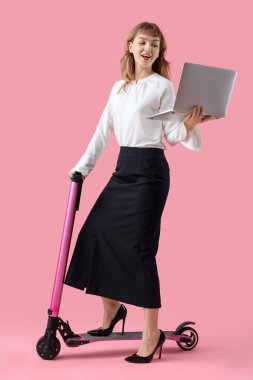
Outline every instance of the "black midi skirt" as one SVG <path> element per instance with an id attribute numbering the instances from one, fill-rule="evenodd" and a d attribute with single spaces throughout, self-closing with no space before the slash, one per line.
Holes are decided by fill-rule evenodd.
<path id="1" fill-rule="evenodd" d="M 161 308 L 161 303 L 159 279 L 156 262 L 156 255 L 158 250 L 160 231 L 161 218 L 169 190 L 170 184 L 170 169 L 163 150 L 158 148 L 150 148 L 121 146 L 117 161 L 115 170 L 90 211 L 79 233 L 72 257 L 64 283 L 68 285 L 82 290 L 86 289 L 86 293 L 105 297 L 137 306 L 148 308 Z"/>

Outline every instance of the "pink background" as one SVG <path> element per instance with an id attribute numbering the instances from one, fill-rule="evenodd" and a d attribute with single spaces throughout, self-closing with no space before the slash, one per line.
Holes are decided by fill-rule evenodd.
<path id="1" fill-rule="evenodd" d="M 249 62 L 251 14 L 248 1 L 234 2 L 213 0 L 209 2 L 195 0 L 190 2 L 112 1 L 50 1 L 2 1 L 0 10 L 1 58 L 1 161 L 2 165 L 1 228 L 2 233 L 1 284 L 1 321 L 0 369 L 1 379 L 68 379 L 75 376 L 82 378 L 109 378 L 134 379 L 142 375 L 152 379 L 156 376 L 173 379 L 252 379 L 252 280 L 252 119 L 251 114 L 252 62 Z M 36 341 L 45 331 L 68 196 L 71 182 L 67 174 L 84 152 L 94 132 L 114 81 L 121 79 L 119 64 L 127 34 L 136 24 L 143 21 L 155 22 L 160 26 L 168 44 L 167 59 L 171 63 L 174 84 L 177 89 L 182 68 L 185 61 L 238 70 L 238 74 L 227 117 L 199 125 L 202 141 L 202 151 L 194 152 L 179 145 L 173 147 L 167 144 L 166 156 L 171 169 L 171 188 L 162 219 L 161 236 L 157 261 L 161 285 L 162 306 L 160 310 L 159 327 L 164 330 L 174 330 L 182 321 L 193 320 L 199 335 L 199 344 L 193 351 L 184 352 L 172 341 L 166 341 L 160 361 L 156 355 L 151 365 L 141 367 L 125 362 L 123 358 L 135 352 L 139 346 L 140 341 L 114 342 L 102 342 L 74 349 L 66 348 L 63 342 L 60 355 L 53 362 L 40 360 L 35 351 Z M 100 298 L 65 286 L 59 316 L 69 321 L 74 332 L 83 332 L 100 326 L 102 319 L 102 303 Z M 89 211 L 113 172 L 119 149 L 113 134 L 107 149 L 83 186 L 80 209 L 77 213 L 71 245 L 71 254 L 79 231 Z M 128 311 L 126 331 L 143 331 L 143 309 L 126 304 Z"/>

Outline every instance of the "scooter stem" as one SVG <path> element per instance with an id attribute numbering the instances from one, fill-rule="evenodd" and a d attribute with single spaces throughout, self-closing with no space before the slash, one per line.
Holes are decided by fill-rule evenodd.
<path id="1" fill-rule="evenodd" d="M 72 182 L 69 194 L 68 202 L 64 225 L 59 255 L 58 258 L 57 268 L 55 277 L 53 290 L 50 308 L 48 310 L 48 314 L 53 317 L 58 317 L 61 299 L 63 287 L 63 283 L 65 275 L 71 239 L 75 216 L 75 213 L 79 208 L 80 199 L 83 181 L 82 174 L 79 172 L 74 172 L 74 173 L 71 179 Z"/>

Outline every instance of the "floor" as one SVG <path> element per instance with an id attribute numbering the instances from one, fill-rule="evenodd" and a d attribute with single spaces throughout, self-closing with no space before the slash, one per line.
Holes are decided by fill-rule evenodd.
<path id="1" fill-rule="evenodd" d="M 222 325 L 219 330 L 210 328 L 207 332 L 199 331 L 199 344 L 191 351 L 182 351 L 174 341 L 166 340 L 163 348 L 161 360 L 158 359 L 158 350 L 151 363 L 139 365 L 127 362 L 123 358 L 130 355 L 138 349 L 138 341 L 112 341 L 98 342 L 75 348 L 69 348 L 61 341 L 61 352 L 55 359 L 50 361 L 41 359 L 36 352 L 36 345 L 38 338 L 45 332 L 36 326 L 28 329 L 9 331 L 3 331 L 1 335 L 2 339 L 0 358 L 0 374 L 1 380 L 28 380 L 51 379 L 58 380 L 70 379 L 74 377 L 83 379 L 88 377 L 97 379 L 102 378 L 119 379 L 123 380 L 137 379 L 140 375 L 153 379 L 157 376 L 166 375 L 166 379 L 187 379 L 191 380 L 206 379 L 253 380 L 252 341 L 246 331 L 240 331 L 240 326 L 233 325 L 232 331 L 230 323 L 229 331 Z M 250 331 L 250 322 L 247 330 Z M 40 329 L 41 333 L 37 334 Z"/>

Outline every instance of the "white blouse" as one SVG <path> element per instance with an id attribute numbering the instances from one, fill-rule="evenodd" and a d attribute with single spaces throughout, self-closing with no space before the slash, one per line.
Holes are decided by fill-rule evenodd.
<path id="1" fill-rule="evenodd" d="M 153 147 L 166 150 L 166 146 L 162 143 L 162 133 L 169 144 L 173 146 L 179 142 L 188 149 L 195 150 L 199 150 L 201 145 L 201 139 L 199 131 L 196 126 L 190 131 L 187 138 L 187 130 L 183 121 L 174 120 L 172 121 L 167 121 L 146 119 L 147 116 L 173 108 L 175 100 L 175 93 L 173 83 L 157 73 L 154 73 L 140 80 L 130 82 L 125 89 L 126 93 L 122 91 L 118 94 L 116 93 L 125 80 L 116 81 L 112 87 L 108 101 L 101 116 L 94 134 L 85 152 L 71 172 L 80 171 L 85 178 L 93 169 L 97 160 L 105 150 L 112 132 L 114 132 L 119 146 L 140 147 L 148 148 Z"/>

